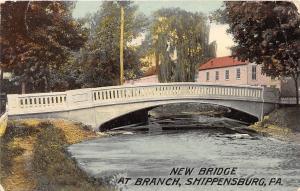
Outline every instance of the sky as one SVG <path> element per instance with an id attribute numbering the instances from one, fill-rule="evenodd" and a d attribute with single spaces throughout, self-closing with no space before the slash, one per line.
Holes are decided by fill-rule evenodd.
<path id="1" fill-rule="evenodd" d="M 163 0 L 159 1 L 134 1 L 139 7 L 139 11 L 143 13 L 147 16 L 151 16 L 151 13 L 161 8 L 165 8 L 178 7 L 187 11 L 194 12 L 202 12 L 206 14 L 215 10 L 221 7 L 223 1 L 215 0 L 208 0 L 186 1 L 188 0 L 182 1 L 170 1 Z M 212 23 L 210 30 L 210 42 L 215 41 L 217 42 L 217 57 L 230 55 L 230 51 L 228 48 L 233 45 L 232 37 L 225 32 L 229 25 L 219 25 Z M 101 1 L 78 1 L 72 15 L 76 18 L 84 17 L 88 13 L 95 13 L 99 8 L 101 4 Z M 135 41 L 140 41 L 144 38 L 140 38 Z"/>

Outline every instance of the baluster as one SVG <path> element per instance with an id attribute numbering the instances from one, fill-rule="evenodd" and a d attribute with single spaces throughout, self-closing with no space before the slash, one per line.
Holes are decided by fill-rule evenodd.
<path id="1" fill-rule="evenodd" d="M 32 107 L 32 98 L 29 98 L 29 107 Z"/>
<path id="2" fill-rule="evenodd" d="M 100 92 L 98 91 L 94 92 L 96 93 L 96 99 L 95 97 L 94 101 L 100 100 Z"/>
<path id="3" fill-rule="evenodd" d="M 168 96 L 170 95 L 170 86 L 166 86 L 166 94 L 165 92 L 166 96 Z"/>
<path id="4" fill-rule="evenodd" d="M 36 98 L 35 96 L 33 99 L 34 108 L 35 107 L 37 107 Z"/>
<path id="5" fill-rule="evenodd" d="M 144 87 L 140 87 L 139 90 L 140 97 L 143 98 L 144 96 Z"/>
<path id="6" fill-rule="evenodd" d="M 139 88 L 135 88 L 135 97 L 137 97 L 138 99 L 139 95 Z"/>
<path id="7" fill-rule="evenodd" d="M 134 89 L 132 88 L 130 89 L 131 93 L 131 98 L 135 97 L 134 96 Z"/>
<path id="8" fill-rule="evenodd" d="M 114 90 L 115 98 L 115 99 L 119 99 L 119 94 L 118 89 L 116 89 Z"/>
<path id="9" fill-rule="evenodd" d="M 118 98 L 116 96 L 116 90 L 114 88 L 113 93 L 113 99 L 114 99 Z"/>
<path id="10" fill-rule="evenodd" d="M 104 90 L 104 100 L 107 100 L 108 98 L 108 94 L 106 90 Z"/>
<path id="11" fill-rule="evenodd" d="M 121 94 L 120 89 L 117 89 L 117 93 L 118 99 L 121 99 Z"/>

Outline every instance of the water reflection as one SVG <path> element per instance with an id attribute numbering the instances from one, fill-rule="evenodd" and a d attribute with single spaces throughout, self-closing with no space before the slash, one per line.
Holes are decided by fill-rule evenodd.
<path id="1" fill-rule="evenodd" d="M 77 160 L 82 168 L 88 172 L 91 176 L 98 177 L 110 177 L 110 182 L 115 183 L 121 176 L 130 177 L 134 179 L 141 177 L 167 177 L 173 167 L 238 167 L 237 177 L 281 177 L 283 182 L 283 186 L 259 187 L 244 186 L 240 187 L 234 186 L 190 186 L 182 185 L 181 187 L 175 186 L 135 186 L 131 184 L 119 187 L 119 190 L 160 190 L 241 190 L 276 190 L 280 191 L 295 190 L 300 184 L 300 145 L 293 143 L 284 142 L 271 138 L 261 137 L 250 132 L 246 133 L 239 130 L 246 129 L 246 125 L 235 121 L 224 118 L 215 118 L 190 115 L 192 116 L 176 116 L 165 118 L 156 118 L 151 120 L 150 124 L 138 127 L 127 127 L 127 130 L 131 128 L 141 128 L 150 130 L 148 131 L 139 131 L 132 134 L 125 134 L 97 139 L 73 145 L 69 147 L 69 151 Z M 185 179 L 189 177 L 181 177 Z"/>

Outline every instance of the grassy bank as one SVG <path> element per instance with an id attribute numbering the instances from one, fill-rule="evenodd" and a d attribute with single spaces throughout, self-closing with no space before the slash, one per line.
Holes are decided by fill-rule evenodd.
<path id="1" fill-rule="evenodd" d="M 257 131 L 265 135 L 268 135 L 279 139 L 295 141 L 300 143 L 300 107 L 284 107 L 275 110 L 267 116 L 265 116 L 263 120 L 258 122 L 251 126 L 253 128 Z"/>
<path id="2" fill-rule="evenodd" d="M 95 133 L 88 130 L 81 125 L 62 120 L 43 121 L 37 120 L 23 120 L 21 121 L 10 122 L 5 134 L 1 140 L 1 183 L 6 191 L 27 190 L 53 190 L 57 191 L 62 190 L 66 191 L 71 190 L 91 190 L 104 191 L 108 190 L 97 181 L 88 177 L 85 172 L 80 169 L 74 160 L 70 157 L 66 151 L 66 147 L 71 144 L 96 137 Z"/>

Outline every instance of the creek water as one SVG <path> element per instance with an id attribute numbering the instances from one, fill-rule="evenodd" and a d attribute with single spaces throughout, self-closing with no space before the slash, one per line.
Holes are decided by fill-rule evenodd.
<path id="1" fill-rule="evenodd" d="M 148 129 L 148 131 L 127 131 L 117 135 L 92 140 L 72 145 L 68 149 L 71 154 L 77 161 L 80 167 L 91 176 L 102 179 L 117 190 L 139 191 L 167 191 L 171 190 L 194 191 L 204 190 L 209 191 L 223 190 L 228 191 L 239 190 L 252 191 L 257 190 L 288 191 L 296 191 L 300 186 L 300 145 L 296 143 L 281 141 L 273 138 L 265 137 L 252 133 L 241 132 L 240 129 L 246 128 L 246 125 L 226 118 L 217 118 L 198 115 L 185 115 L 151 119 L 150 124 L 138 126 L 134 128 Z M 261 185 L 255 185 L 252 181 L 252 185 L 220 185 L 208 183 L 204 184 L 203 178 L 217 178 L 218 182 L 222 178 L 244 178 L 250 180 L 259 179 Z M 210 174 L 204 175 L 197 174 L 201 168 L 236 168 L 235 174 L 229 175 L 214 175 Z M 194 171 L 189 175 L 170 174 L 173 168 L 190 168 Z M 125 185 L 122 177 L 132 178 Z M 162 184 L 158 184 L 158 178 L 166 181 Z M 202 186 L 200 182 L 199 177 L 203 179 Z M 178 183 L 176 178 L 180 178 Z M 198 177 L 198 182 L 194 180 Z"/>

